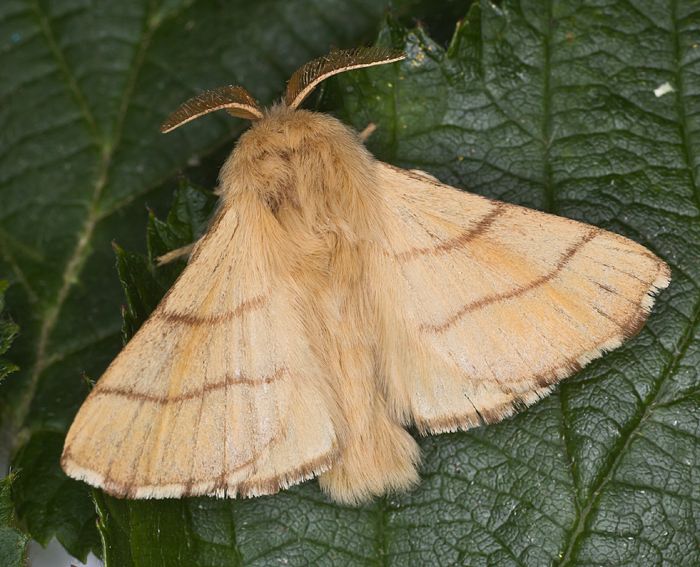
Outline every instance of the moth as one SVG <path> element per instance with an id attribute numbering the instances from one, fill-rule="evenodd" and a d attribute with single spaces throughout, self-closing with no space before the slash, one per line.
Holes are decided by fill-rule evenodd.
<path id="1" fill-rule="evenodd" d="M 401 169 L 374 159 L 358 134 L 334 117 L 298 108 L 305 98 L 323 79 L 351 69 L 398 62 L 405 55 L 377 47 L 333 52 L 298 69 L 289 80 L 284 100 L 264 111 L 243 87 L 226 87 L 203 93 L 184 104 L 162 125 L 164 133 L 220 108 L 252 122 L 220 170 L 220 206 L 206 234 L 193 246 L 186 269 L 141 328 L 112 363 L 82 405 L 68 433 L 61 461 L 64 472 L 116 496 L 139 499 L 211 495 L 234 498 L 269 494 L 316 476 L 322 489 L 337 503 L 356 504 L 388 492 L 407 490 L 418 483 L 419 448 L 408 427 L 423 435 L 454 431 L 497 422 L 549 394 L 556 383 L 639 331 L 650 311 L 656 293 L 670 283 L 669 266 L 643 246 L 600 228 L 457 190 L 420 171 Z"/>

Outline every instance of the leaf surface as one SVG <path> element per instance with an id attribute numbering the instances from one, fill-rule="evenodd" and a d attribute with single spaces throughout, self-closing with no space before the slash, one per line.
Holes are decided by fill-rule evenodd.
<path id="1" fill-rule="evenodd" d="M 608 565 L 695 565 L 700 563 L 700 449 L 700 340 L 700 273 L 700 50 L 697 43 L 700 9 L 692 0 L 581 3 L 572 1 L 506 1 L 473 6 L 445 50 L 423 32 L 388 23 L 379 41 L 405 47 L 409 58 L 400 65 L 355 72 L 333 80 L 322 103 L 360 130 L 370 121 L 379 125 L 368 144 L 377 157 L 403 167 L 424 169 L 454 186 L 588 222 L 633 238 L 664 258 L 673 267 L 673 280 L 640 335 L 564 383 L 554 395 L 502 424 L 423 440 L 423 482 L 416 491 L 356 509 L 329 504 L 312 481 L 271 497 L 242 501 L 199 499 L 127 503 L 96 494 L 107 565 L 161 566 L 182 565 Z M 130 253 L 141 237 L 119 233 L 118 268 L 127 298 L 124 333 L 132 334 L 176 276 L 176 266 L 167 273 L 151 267 L 152 256 L 185 243 L 201 230 L 211 199 L 203 192 L 182 186 L 169 222 L 148 221 L 150 258 Z M 58 401 L 69 395 L 74 409 L 85 391 L 64 386 L 81 360 L 74 356 L 65 367 L 57 360 L 50 379 L 39 380 L 30 415 L 39 423 L 49 421 Z M 176 160 L 168 148 L 160 159 L 183 163 L 195 142 L 187 140 Z M 181 135 L 207 137 L 216 118 Z M 123 177 L 122 192 L 142 183 L 141 174 Z M 116 339 L 119 325 L 111 294 L 109 319 Z M 106 298 L 118 281 L 100 274 Z M 106 356 L 84 367 L 93 375 L 109 360 Z M 59 448 L 66 422 L 50 430 Z M 653 91 L 668 81 L 674 90 L 658 98 Z M 74 289 L 92 284 L 83 269 Z M 84 320 L 85 304 L 66 325 Z M 104 225 L 104 241 L 116 234 L 114 225 Z"/>
<path id="2" fill-rule="evenodd" d="M 10 475 L 0 480 L 0 567 L 23 567 L 25 563 L 28 542 L 30 538 L 17 527 L 11 497 L 11 486 L 14 479 L 13 475 Z"/>
<path id="3" fill-rule="evenodd" d="M 29 537 L 17 527 L 11 496 L 12 483 L 16 475 L 11 474 L 0 480 L 0 567 L 20 567 L 24 566 Z M 7 282 L 0 279 L 0 382 L 17 369 L 15 364 L 4 358 L 18 332 L 18 326 L 4 315 L 4 298 L 7 287 Z"/>
<path id="4" fill-rule="evenodd" d="M 23 369 L 0 389 L 0 407 L 5 426 L 18 433 L 13 466 L 23 470 L 12 488 L 17 511 L 34 538 L 45 544 L 54 535 L 80 559 L 99 545 L 93 504 L 85 485 L 68 481 L 57 466 L 64 434 L 87 390 L 82 374 L 97 378 L 121 346 L 120 290 L 109 241 L 139 249 L 147 216 L 145 203 L 156 209 L 171 198 L 174 174 L 219 149 L 227 149 L 245 124 L 218 112 L 165 137 L 158 132 L 161 121 L 183 101 L 202 90 L 230 83 L 244 84 L 264 105 L 280 94 L 289 75 L 299 65 L 335 46 L 350 46 L 375 33 L 385 3 L 368 0 L 235 1 L 167 0 L 82 1 L 10 0 L 0 2 L 0 275 L 14 281 L 8 299 L 13 316 L 23 330 L 13 358 Z"/>
<path id="5" fill-rule="evenodd" d="M 700 51 L 697 41 L 699 8 L 695 2 L 627 2 L 595 3 L 526 1 L 476 5 L 459 28 L 446 52 L 422 32 L 387 28 L 383 41 L 404 41 L 409 58 L 402 66 L 340 77 L 331 105 L 358 128 L 372 120 L 379 126 L 369 145 L 379 157 L 403 167 L 424 169 L 446 182 L 489 196 L 541 209 L 610 229 L 642 243 L 671 263 L 675 277 L 641 335 L 563 384 L 557 394 L 508 422 L 464 435 L 433 438 L 424 443 L 426 487 L 388 515 L 392 529 L 386 543 L 388 558 L 411 557 L 426 564 L 571 565 L 692 565 L 700 561 L 699 532 L 700 397 L 698 323 L 700 319 L 700 240 L 699 207 Z M 673 90 L 659 97 L 655 90 L 667 82 Z"/>
<path id="6" fill-rule="evenodd" d="M 18 370 L 18 366 L 5 357 L 12 343 L 18 334 L 19 326 L 6 316 L 4 312 L 5 302 L 5 295 L 8 285 L 6 281 L 0 279 L 0 383 L 10 374 Z"/>

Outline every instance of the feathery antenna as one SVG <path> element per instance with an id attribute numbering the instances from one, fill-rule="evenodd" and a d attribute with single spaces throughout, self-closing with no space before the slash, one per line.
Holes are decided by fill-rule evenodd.
<path id="1" fill-rule="evenodd" d="M 225 109 L 234 116 L 251 120 L 256 120 L 262 118 L 263 114 L 254 98 L 243 88 L 239 86 L 225 86 L 211 90 L 205 91 L 183 103 L 178 109 L 171 114 L 161 126 L 161 133 L 167 133 L 184 124 L 208 113 L 221 109 Z"/>
<path id="2" fill-rule="evenodd" d="M 286 105 L 291 108 L 297 108 L 301 103 L 320 82 L 333 75 L 354 69 L 390 63 L 404 59 L 406 55 L 402 52 L 382 47 L 370 47 L 368 48 L 357 48 L 349 50 L 335 50 L 323 57 L 310 61 L 295 71 L 288 82 L 285 98 Z"/>

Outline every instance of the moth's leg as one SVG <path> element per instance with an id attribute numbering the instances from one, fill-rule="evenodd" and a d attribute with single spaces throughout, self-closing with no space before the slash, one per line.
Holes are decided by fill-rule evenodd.
<path id="1" fill-rule="evenodd" d="M 191 243 L 191 244 L 178 248 L 156 258 L 156 264 L 159 266 L 166 264 L 186 256 L 190 255 L 196 243 Z"/>
<path id="2" fill-rule="evenodd" d="M 166 264 L 183 257 L 191 255 L 195 247 L 199 241 L 195 241 L 195 242 L 171 251 L 163 255 L 156 258 L 156 264 L 159 266 Z M 221 213 L 224 209 L 219 209 L 219 213 L 215 214 L 209 222 L 209 228 L 207 231 L 211 230 L 212 226 L 216 221 L 216 219 L 220 217 Z M 223 195 L 221 186 L 214 193 L 218 195 Z M 238 213 L 231 213 L 236 215 L 236 227 L 238 223 Z"/>
<path id="3" fill-rule="evenodd" d="M 365 143 L 367 140 L 376 129 L 377 127 L 375 123 L 370 122 L 359 134 L 359 137 L 362 143 Z"/>

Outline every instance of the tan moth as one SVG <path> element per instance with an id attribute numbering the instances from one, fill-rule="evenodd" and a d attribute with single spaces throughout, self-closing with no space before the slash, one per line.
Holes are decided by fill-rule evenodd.
<path id="1" fill-rule="evenodd" d="M 419 447 L 405 429 L 412 425 L 422 434 L 461 430 L 500 420 L 548 394 L 556 383 L 640 330 L 652 306 L 654 294 L 669 284 L 668 265 L 639 244 L 593 226 L 470 194 L 445 185 L 425 173 L 400 169 L 373 159 L 358 134 L 333 117 L 297 108 L 303 100 L 324 78 L 347 70 L 399 61 L 404 55 L 377 48 L 333 52 L 300 68 L 291 78 L 283 101 L 264 111 L 242 87 L 228 87 L 205 93 L 185 103 L 162 125 L 165 132 L 218 108 L 252 121 L 220 172 L 221 205 L 207 233 L 192 247 L 188 266 L 151 316 L 108 368 L 82 406 L 68 434 L 61 462 L 66 473 L 122 498 L 157 498 L 208 495 L 232 497 L 268 494 L 315 476 L 333 501 L 356 504 L 383 493 L 408 489 L 418 482 Z"/>

